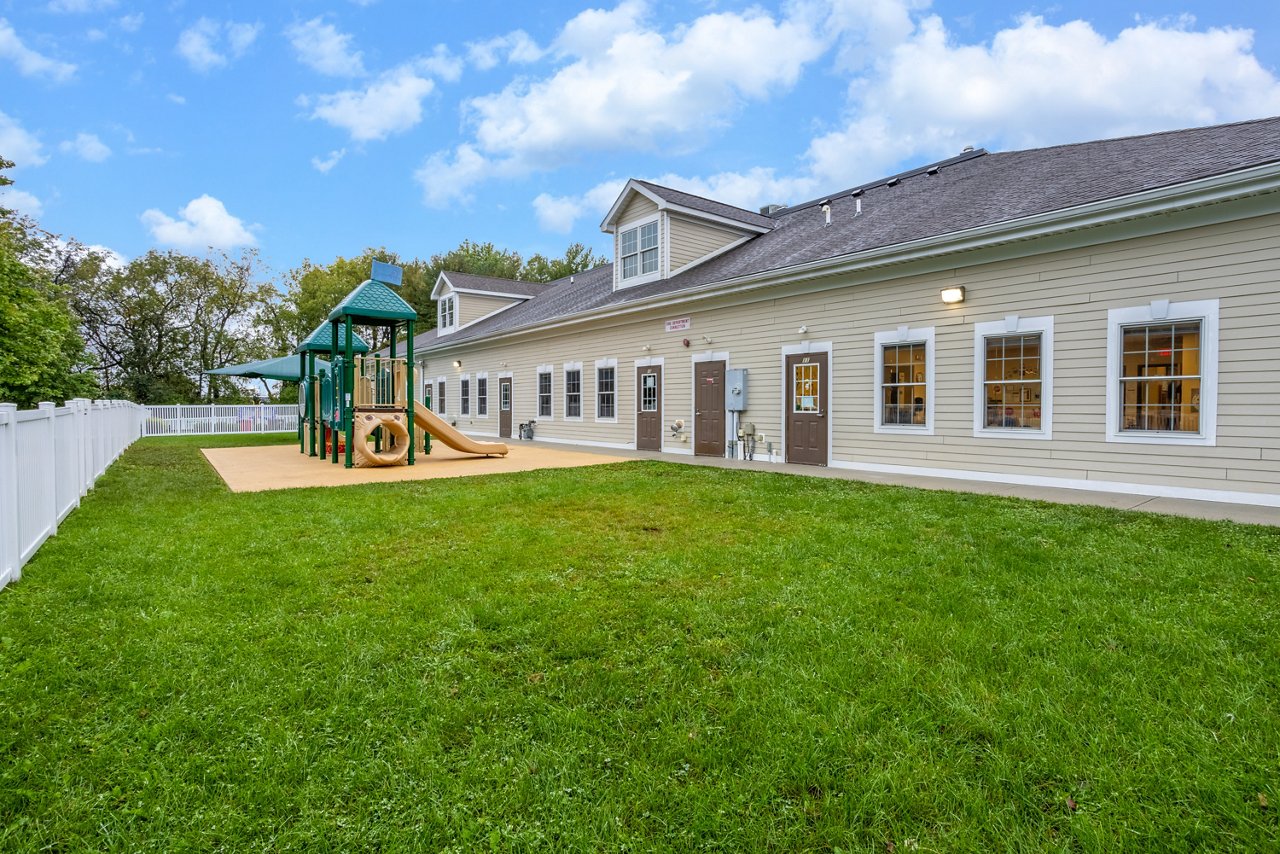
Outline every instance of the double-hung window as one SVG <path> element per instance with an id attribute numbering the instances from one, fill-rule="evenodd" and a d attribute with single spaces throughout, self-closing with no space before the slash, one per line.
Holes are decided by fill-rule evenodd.
<path id="1" fill-rule="evenodd" d="M 465 376 L 460 379 L 460 400 L 459 411 L 462 416 L 470 415 L 470 381 L 469 377 Z"/>
<path id="2" fill-rule="evenodd" d="M 1219 303 L 1217 299 L 1176 303 L 1158 300 L 1147 306 L 1111 310 L 1108 314 L 1108 340 L 1107 441 L 1213 445 L 1216 441 L 1216 406 Z"/>
<path id="3" fill-rule="evenodd" d="M 438 325 L 440 329 L 450 329 L 455 326 L 456 316 L 456 297 L 452 295 L 441 298 L 438 302 Z"/>
<path id="4" fill-rule="evenodd" d="M 975 324 L 975 436 L 1051 439 L 1052 410 L 1053 317 L 1024 318 L 1012 315 L 1002 320 Z"/>
<path id="5" fill-rule="evenodd" d="M 564 415 L 566 419 L 582 419 L 582 370 L 581 363 L 564 366 L 564 382 L 565 410 Z"/>
<path id="6" fill-rule="evenodd" d="M 550 366 L 542 366 L 538 370 L 537 378 L 538 382 L 537 390 L 538 418 L 548 419 L 552 417 L 552 370 Z"/>
<path id="7" fill-rule="evenodd" d="M 904 326 L 894 330 L 879 332 L 874 335 L 875 411 L 873 426 L 875 432 L 894 432 L 932 435 L 934 428 L 934 381 L 934 328 L 910 329 Z"/>
<path id="8" fill-rule="evenodd" d="M 476 380 L 476 392 L 477 396 L 476 405 L 477 416 L 482 417 L 487 417 L 488 413 L 487 405 L 488 401 L 487 394 L 487 376 L 478 376 Z"/>
<path id="9" fill-rule="evenodd" d="M 659 262 L 658 237 L 659 231 L 658 222 L 655 220 L 621 232 L 619 239 L 621 264 L 622 268 L 621 279 L 625 280 L 658 272 Z"/>
<path id="10" fill-rule="evenodd" d="M 437 381 L 437 389 L 436 412 L 442 415 L 446 413 L 446 385 L 447 381 L 445 377 L 439 377 Z"/>
<path id="11" fill-rule="evenodd" d="M 615 421 L 617 417 L 616 406 L 616 360 L 601 360 L 596 363 L 596 420 Z"/>

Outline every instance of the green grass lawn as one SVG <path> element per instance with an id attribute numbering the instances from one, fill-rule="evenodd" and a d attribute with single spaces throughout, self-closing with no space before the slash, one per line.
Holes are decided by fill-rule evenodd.
<path id="1" fill-rule="evenodd" d="M 651 462 L 462 479 L 231 495 L 196 449 L 237 439 L 143 440 L 120 460 L 0 599 L 0 850 L 772 850 L 776 851 L 1275 850 L 1280 846 L 1280 645 L 1277 606 L 1280 535 L 1276 530 L 1078 507 Z"/>

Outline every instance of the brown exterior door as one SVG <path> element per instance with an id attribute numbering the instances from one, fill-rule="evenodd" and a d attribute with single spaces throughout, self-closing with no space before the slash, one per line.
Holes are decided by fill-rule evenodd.
<path id="1" fill-rule="evenodd" d="M 649 450 L 660 451 L 662 447 L 662 366 L 637 367 L 636 446 L 638 450 Z"/>
<path id="2" fill-rule="evenodd" d="M 724 361 L 695 362 L 694 369 L 694 435 L 695 455 L 725 456 L 725 393 L 724 384 L 726 365 Z"/>
<path id="3" fill-rule="evenodd" d="M 510 438 L 512 434 L 512 381 L 511 377 L 499 378 L 499 436 L 505 438 Z"/>
<path id="4" fill-rule="evenodd" d="M 824 466 L 828 464 L 828 427 L 827 414 L 829 390 L 828 354 L 823 353 L 787 355 L 784 383 L 786 398 L 786 462 Z"/>

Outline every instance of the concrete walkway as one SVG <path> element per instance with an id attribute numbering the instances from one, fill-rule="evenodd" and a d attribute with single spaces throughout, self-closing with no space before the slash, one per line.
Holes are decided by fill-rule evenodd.
<path id="1" fill-rule="evenodd" d="M 1116 509 L 1133 510 L 1209 520 L 1226 520 L 1248 524 L 1280 526 L 1280 508 L 1173 498 L 1141 496 L 1086 490 L 980 482 L 950 478 L 898 475 L 803 465 L 739 460 L 614 449 L 600 449 L 572 446 L 575 451 L 607 455 L 616 459 L 651 459 L 666 462 L 846 480 L 929 489 L 1004 496 L 1066 504 L 1092 505 Z M 550 450 L 571 447 L 557 443 L 513 441 L 513 447 L 526 446 L 542 447 Z"/>

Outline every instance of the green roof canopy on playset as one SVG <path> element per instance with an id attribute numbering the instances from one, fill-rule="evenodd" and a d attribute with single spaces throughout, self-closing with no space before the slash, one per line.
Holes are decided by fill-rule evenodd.
<path id="1" fill-rule="evenodd" d="M 388 325 L 385 321 L 416 320 L 418 314 L 408 303 L 381 281 L 369 278 L 345 297 L 328 316 L 330 322 L 349 316 L 352 322 L 358 324 Z"/>
<path id="2" fill-rule="evenodd" d="M 330 353 L 333 349 L 333 334 L 331 321 L 324 321 L 295 348 L 295 353 L 316 352 Z M 367 343 L 358 335 L 353 333 L 353 353 L 367 353 L 370 349 Z"/>
<path id="3" fill-rule="evenodd" d="M 206 374 L 231 376 L 296 382 L 301 379 L 299 359 L 291 355 L 228 366 L 222 368 L 205 371 Z M 316 368 L 328 371 L 330 367 L 327 361 L 316 359 Z"/>

